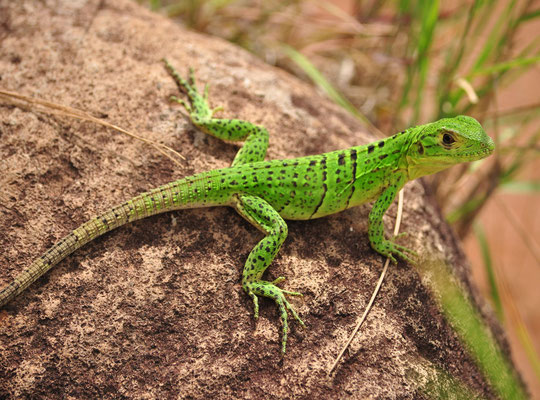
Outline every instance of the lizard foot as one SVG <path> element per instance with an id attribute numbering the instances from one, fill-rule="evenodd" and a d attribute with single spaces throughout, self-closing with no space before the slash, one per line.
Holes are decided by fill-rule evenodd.
<path id="1" fill-rule="evenodd" d="M 372 243 L 372 248 L 382 255 L 387 257 L 395 264 L 397 263 L 396 256 L 411 264 L 415 264 L 413 257 L 415 258 L 419 255 L 415 251 L 404 246 L 398 244 L 393 241 L 397 238 L 394 238 L 390 240 L 383 240 L 381 243 L 375 244 Z M 405 235 L 401 234 L 396 237 Z"/>
<path id="2" fill-rule="evenodd" d="M 192 119 L 197 118 L 201 120 L 211 119 L 214 112 L 215 113 L 223 108 L 221 106 L 211 110 L 207 102 L 209 86 L 205 86 L 203 93 L 199 93 L 196 83 L 193 69 L 189 68 L 189 75 L 188 80 L 184 79 L 166 59 L 163 59 L 166 68 L 175 81 L 179 89 L 187 95 L 191 104 L 175 96 L 171 96 L 171 100 L 182 104 L 186 110 L 191 115 Z"/>
<path id="3" fill-rule="evenodd" d="M 254 303 L 254 317 L 258 318 L 258 296 L 262 296 L 270 298 L 274 300 L 278 307 L 282 324 L 282 354 L 284 354 L 286 350 L 286 344 L 289 330 L 288 319 L 288 310 L 302 327 L 306 327 L 304 323 L 300 318 L 297 313 L 285 297 L 285 295 L 289 295 L 302 296 L 302 293 L 287 291 L 276 286 L 275 283 L 279 283 L 285 279 L 284 277 L 280 277 L 272 282 L 262 281 L 254 282 L 246 284 L 246 290 Z"/>

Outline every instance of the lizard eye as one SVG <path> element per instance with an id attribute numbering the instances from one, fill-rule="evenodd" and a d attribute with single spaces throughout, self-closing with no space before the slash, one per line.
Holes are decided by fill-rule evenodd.
<path id="1" fill-rule="evenodd" d="M 450 145 L 454 143 L 455 141 L 454 137 L 449 133 L 444 133 L 442 139 L 443 144 L 448 145 Z"/>

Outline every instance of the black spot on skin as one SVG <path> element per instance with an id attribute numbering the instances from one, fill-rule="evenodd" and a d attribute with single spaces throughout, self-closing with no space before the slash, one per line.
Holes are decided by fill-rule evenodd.
<path id="1" fill-rule="evenodd" d="M 379 159 L 382 160 L 388 156 L 388 154 L 383 154 L 379 156 Z"/>
<path id="2" fill-rule="evenodd" d="M 384 141 L 380 141 L 378 144 L 379 149 L 380 148 L 384 147 L 385 143 Z"/>
<path id="3" fill-rule="evenodd" d="M 374 151 L 375 147 L 374 145 L 369 145 L 367 151 L 368 149 L 368 153 L 372 153 Z"/>
<path id="4" fill-rule="evenodd" d="M 338 159 L 338 164 L 340 165 L 344 165 L 345 163 L 345 154 L 339 154 Z"/>
<path id="5" fill-rule="evenodd" d="M 315 166 L 317 163 L 317 161 L 315 160 L 311 160 L 313 161 L 310 161 L 309 165 L 311 166 Z"/>

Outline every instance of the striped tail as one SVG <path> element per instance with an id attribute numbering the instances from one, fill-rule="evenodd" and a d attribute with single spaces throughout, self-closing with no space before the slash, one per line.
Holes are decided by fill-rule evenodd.
<path id="1" fill-rule="evenodd" d="M 222 205 L 226 204 L 223 198 L 219 201 L 210 200 L 215 189 L 220 190 L 214 186 L 212 177 L 214 170 L 178 180 L 164 185 L 135 197 L 121 204 L 86 222 L 71 232 L 50 248 L 27 268 L 17 276 L 6 286 L 0 290 L 0 307 L 5 305 L 67 256 L 96 238 L 116 228 L 136 220 L 172 210 Z"/>

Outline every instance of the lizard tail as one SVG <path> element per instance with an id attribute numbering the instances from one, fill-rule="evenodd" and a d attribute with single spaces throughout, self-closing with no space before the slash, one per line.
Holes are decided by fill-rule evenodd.
<path id="1" fill-rule="evenodd" d="M 221 205 L 226 205 L 226 199 L 222 196 L 216 198 L 216 192 L 223 194 L 215 185 L 211 177 L 212 173 L 203 173 L 194 176 L 181 179 L 164 185 L 135 197 L 106 211 L 100 215 L 91 219 L 72 231 L 51 247 L 40 257 L 13 279 L 10 283 L 0 290 L 0 307 L 5 305 L 67 256 L 96 238 L 116 228 L 131 222 L 157 214 L 173 210 Z"/>

